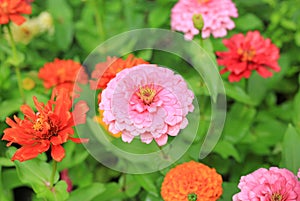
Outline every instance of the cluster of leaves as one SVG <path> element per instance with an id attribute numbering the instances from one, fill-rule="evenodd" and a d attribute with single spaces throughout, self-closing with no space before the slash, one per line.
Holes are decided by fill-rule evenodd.
<path id="1" fill-rule="evenodd" d="M 296 173 L 300 165 L 300 160 L 297 156 L 300 151 L 300 96 L 299 85 L 300 57 L 296 56 L 300 45 L 299 3 L 294 0 L 281 1 L 277 0 L 254 0 L 250 1 L 234 0 L 239 11 L 239 17 L 235 20 L 236 28 L 230 32 L 228 37 L 236 33 L 258 30 L 266 37 L 270 38 L 281 50 L 281 56 L 279 62 L 282 70 L 269 79 L 262 78 L 255 74 L 248 80 L 243 80 L 238 83 L 229 83 L 225 74 L 223 78 L 228 102 L 228 111 L 225 126 L 221 138 L 211 154 L 201 161 L 217 170 L 223 177 L 224 193 L 220 200 L 231 200 L 232 195 L 238 191 L 237 186 L 240 177 L 261 167 L 279 166 L 287 168 Z M 195 79 L 188 65 L 178 58 L 178 62 L 182 68 L 178 69 L 191 85 L 200 101 L 201 122 L 197 137 L 189 149 L 173 166 L 151 174 L 136 175 L 119 173 L 100 164 L 85 150 L 83 146 L 70 143 L 65 143 L 66 157 L 58 166 L 59 171 L 68 169 L 70 177 L 73 183 L 73 190 L 69 195 L 66 190 L 67 184 L 63 181 L 59 181 L 58 172 L 55 178 L 55 191 L 50 191 L 47 185 L 51 171 L 51 164 L 47 163 L 47 158 L 45 154 L 33 160 L 22 163 L 18 162 L 12 163 L 10 159 L 14 150 L 5 148 L 5 142 L 0 143 L 0 200 L 6 201 L 13 200 L 21 187 L 22 193 L 33 190 L 36 194 L 30 193 L 31 199 L 35 201 L 41 200 L 46 197 L 50 200 L 92 201 L 147 200 L 160 201 L 160 187 L 164 177 L 168 170 L 176 165 L 189 160 L 199 160 L 199 152 L 202 139 L 210 122 L 210 98 L 203 83 Z M 28 77 L 34 80 L 36 86 L 31 90 L 25 91 L 26 101 L 29 105 L 33 106 L 32 95 L 36 96 L 40 101 L 47 102 L 49 95 L 49 91 L 45 91 L 41 82 L 37 77 L 37 70 L 47 62 L 53 61 L 56 57 L 81 61 L 99 44 L 114 35 L 137 28 L 153 27 L 170 29 L 170 15 L 171 9 L 177 1 L 163 0 L 122 0 L 114 1 L 92 0 L 48 0 L 33 2 L 33 16 L 45 10 L 50 12 L 54 20 L 55 31 L 53 35 L 42 35 L 35 38 L 27 45 L 18 44 L 18 50 L 22 61 L 18 61 L 21 68 L 23 79 Z M 7 59 L 7 55 L 11 55 L 10 43 L 0 35 L 0 134 L 6 128 L 5 117 L 18 113 L 22 101 L 18 90 L 12 90 L 17 88 L 17 79 L 11 64 L 11 59 Z M 168 66 L 168 62 L 176 58 L 159 51 L 148 50 L 137 52 L 138 56 L 152 63 L 159 63 Z M 203 47 L 214 57 L 213 52 L 224 50 L 223 40 L 210 38 L 203 41 Z M 135 143 L 136 149 L 146 145 Z M 121 139 L 111 139 L 117 142 Z"/>

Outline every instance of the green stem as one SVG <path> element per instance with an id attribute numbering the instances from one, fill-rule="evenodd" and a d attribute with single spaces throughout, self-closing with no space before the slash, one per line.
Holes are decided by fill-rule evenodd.
<path id="1" fill-rule="evenodd" d="M 123 173 L 123 179 L 122 190 L 121 188 L 122 192 L 124 192 L 126 191 L 126 173 Z"/>
<path id="2" fill-rule="evenodd" d="M 50 190 L 52 188 L 54 184 L 54 180 L 57 169 L 57 161 L 53 160 L 52 169 L 52 173 L 50 179 Z"/>
<path id="3" fill-rule="evenodd" d="M 22 85 L 22 82 L 21 73 L 18 65 L 13 66 L 15 67 L 15 71 L 17 78 L 18 86 L 20 95 L 24 104 L 26 103 L 26 101 Z M 18 60 L 18 56 L 15 43 L 10 26 L 8 23 L 7 27 L 11 43 L 12 50 L 13 54 L 13 58 L 14 60 Z"/>
<path id="4" fill-rule="evenodd" d="M 164 159 L 166 160 L 170 160 L 170 158 L 164 151 L 161 146 L 158 145 L 159 148 L 161 152 Z"/>
<path id="5" fill-rule="evenodd" d="M 95 16 L 95 20 L 96 26 L 98 30 L 100 36 L 103 41 L 105 38 L 105 32 L 104 30 L 102 17 L 98 9 L 100 7 L 97 4 L 96 0 L 91 0 L 91 4 L 94 10 Z M 103 3 L 101 0 L 101 4 Z"/>

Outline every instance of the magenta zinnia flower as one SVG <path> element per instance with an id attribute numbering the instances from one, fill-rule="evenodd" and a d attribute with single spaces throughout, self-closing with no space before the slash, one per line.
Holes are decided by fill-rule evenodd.
<path id="1" fill-rule="evenodd" d="M 194 108 L 192 104 L 194 97 L 193 92 L 187 88 L 187 84 L 180 75 L 175 75 L 174 72 L 168 69 L 149 64 L 142 64 L 135 67 L 123 70 L 114 78 L 108 83 L 107 88 L 103 90 L 101 102 L 98 107 L 104 111 L 103 116 L 103 121 L 109 125 L 109 131 L 115 134 L 121 131 L 123 142 L 131 142 L 135 136 L 140 136 L 141 141 L 148 144 L 154 139 L 160 147 L 167 143 L 168 135 L 176 137 L 180 130 L 186 127 L 188 123 L 186 116 L 188 112 L 192 112 Z"/>
<path id="2" fill-rule="evenodd" d="M 204 24 L 202 31 L 202 38 L 208 38 L 212 34 L 215 38 L 220 37 L 227 35 L 227 30 L 232 30 L 235 26 L 234 22 L 231 19 L 231 17 L 237 17 L 238 13 L 236 8 L 234 4 L 231 0 L 181 0 L 172 8 L 171 21 L 171 26 L 172 30 L 180 31 L 185 33 L 185 39 L 189 40 L 193 39 L 194 35 L 199 34 L 199 30 L 195 28 L 192 19 L 195 14 L 201 14 L 203 18 Z"/>
<path id="3" fill-rule="evenodd" d="M 242 177 L 238 186 L 241 191 L 233 196 L 233 201 L 255 201 L 253 200 L 262 201 L 300 201 L 300 183 L 297 178 L 293 173 L 286 169 L 282 168 L 282 169 L 276 167 L 272 167 L 269 169 L 261 168 L 250 174 Z"/>

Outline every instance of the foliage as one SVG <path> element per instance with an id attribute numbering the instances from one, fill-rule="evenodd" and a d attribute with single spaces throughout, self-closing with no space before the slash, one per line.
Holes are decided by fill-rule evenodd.
<path id="1" fill-rule="evenodd" d="M 220 200 L 229 200 L 238 191 L 237 187 L 240 177 L 262 167 L 278 166 L 287 168 L 296 173 L 300 166 L 299 154 L 300 134 L 300 91 L 299 87 L 300 79 L 300 59 L 299 55 L 300 41 L 300 2 L 296 0 L 281 1 L 277 0 L 234 0 L 240 16 L 234 20 L 236 28 L 230 31 L 227 38 L 236 33 L 245 33 L 250 30 L 258 30 L 280 48 L 281 56 L 279 62 L 281 71 L 270 78 L 265 79 L 255 74 L 247 80 L 236 83 L 229 83 L 226 74 L 222 75 L 227 97 L 227 115 L 224 129 L 221 138 L 211 154 L 199 161 L 216 169 L 223 177 L 223 194 Z M 82 62 L 97 45 L 115 35 L 130 30 L 148 27 L 170 29 L 170 17 L 171 9 L 177 1 L 173 0 L 118 0 L 114 1 L 94 0 L 49 0 L 41 1 L 35 0 L 32 5 L 34 13 L 30 16 L 36 16 L 43 11 L 48 11 L 54 17 L 54 34 L 39 34 L 27 45 L 18 42 L 17 47 L 20 60 L 14 60 L 9 56 L 13 55 L 9 41 L 4 38 L 6 26 L 2 25 L 0 31 L 0 128 L 1 134 L 6 127 L 5 118 L 20 114 L 20 108 L 22 101 L 18 88 L 18 81 L 13 66 L 17 63 L 20 67 L 22 74 L 22 80 L 29 77 L 34 83 L 32 90 L 24 89 L 26 102 L 33 107 L 32 96 L 36 96 L 40 102 L 46 102 L 50 96 L 50 91 L 44 89 L 42 82 L 37 75 L 40 68 L 47 62 L 52 62 L 55 58 L 70 59 Z M 56 173 L 54 190 L 47 187 L 51 172 L 51 166 L 44 154 L 33 160 L 21 163 L 10 161 L 13 149 L 7 149 L 4 142 L 0 142 L 0 201 L 23 200 L 15 194 L 17 188 L 25 192 L 29 191 L 32 201 L 49 200 L 119 201 L 124 200 L 157 201 L 161 200 L 160 189 L 164 176 L 169 169 L 180 163 L 191 160 L 199 160 L 200 143 L 203 139 L 210 121 L 210 98 L 202 81 L 193 79 L 193 72 L 186 70 L 189 66 L 185 62 L 178 60 L 181 66 L 178 70 L 192 86 L 200 102 L 201 119 L 200 126 L 196 139 L 183 156 L 170 167 L 151 174 L 136 175 L 119 173 L 104 166 L 90 156 L 83 146 L 70 143 L 64 145 L 67 155 L 59 165 Z M 168 64 L 169 59 L 175 59 L 159 51 L 149 51 L 136 52 L 136 55 L 152 63 Z M 214 57 L 214 52 L 226 50 L 221 39 L 211 38 L 203 40 L 203 47 Z M 58 172 L 67 168 L 73 184 L 73 192 L 67 193 L 67 183 L 59 179 Z M 140 143 L 134 143 L 134 151 L 142 150 L 144 145 Z M 120 139 L 110 138 L 114 144 L 122 144 Z M 92 69 L 86 69 L 90 75 Z M 195 41 L 200 42 L 196 37 Z M 151 149 L 156 150 L 152 145 Z"/>

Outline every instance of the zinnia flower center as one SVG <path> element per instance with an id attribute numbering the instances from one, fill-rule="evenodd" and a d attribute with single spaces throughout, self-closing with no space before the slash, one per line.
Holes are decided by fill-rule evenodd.
<path id="1" fill-rule="evenodd" d="M 197 201 L 197 195 L 194 193 L 190 193 L 188 196 L 188 201 Z"/>
<path id="2" fill-rule="evenodd" d="M 199 0 L 197 1 L 201 4 L 209 2 L 211 0 Z"/>
<path id="3" fill-rule="evenodd" d="M 278 193 L 274 193 L 276 194 L 272 194 L 271 201 L 283 201 L 282 195 Z"/>
<path id="4" fill-rule="evenodd" d="M 49 120 L 43 116 L 39 116 L 33 126 L 33 129 L 38 132 L 40 132 L 40 136 L 38 136 L 38 138 L 43 139 L 49 139 L 53 136 L 56 136 L 58 131 L 58 127 L 55 125 Z"/>
<path id="5" fill-rule="evenodd" d="M 43 117 L 39 117 L 36 121 L 34 125 L 33 124 L 33 129 L 36 131 L 42 131 L 44 127 L 45 121 L 44 123 L 44 118 Z"/>
<path id="6" fill-rule="evenodd" d="M 136 92 L 137 96 L 142 100 L 144 104 L 149 105 L 152 103 L 154 98 L 157 93 L 157 91 L 155 90 L 153 85 L 149 85 L 151 86 L 144 86 L 139 88 L 138 92 Z"/>
<path id="7" fill-rule="evenodd" d="M 252 61 L 252 60 L 255 55 L 255 50 L 244 50 L 240 48 L 239 48 L 237 53 L 242 56 L 242 59 L 240 60 L 245 61 Z"/>

